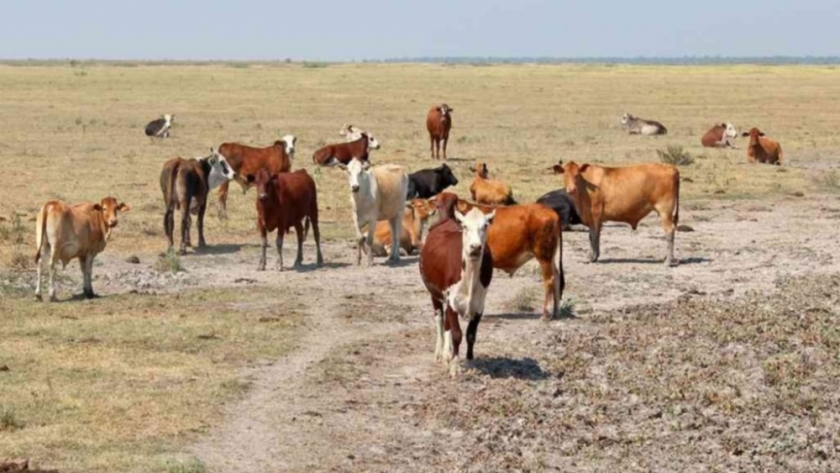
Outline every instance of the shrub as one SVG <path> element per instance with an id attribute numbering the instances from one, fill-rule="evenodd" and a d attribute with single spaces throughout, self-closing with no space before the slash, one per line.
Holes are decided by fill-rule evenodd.
<path id="1" fill-rule="evenodd" d="M 657 150 L 657 153 L 663 163 L 669 164 L 677 166 L 690 165 L 694 163 L 695 159 L 691 154 L 684 150 L 682 146 L 676 145 L 668 145 L 666 150 Z"/>

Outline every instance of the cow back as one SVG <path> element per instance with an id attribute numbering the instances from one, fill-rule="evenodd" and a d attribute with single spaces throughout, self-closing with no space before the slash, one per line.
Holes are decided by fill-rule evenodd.
<path id="1" fill-rule="evenodd" d="M 422 247 L 419 260 L 419 268 L 424 284 L 434 297 L 440 298 L 445 290 L 459 281 L 461 276 L 462 242 L 461 226 L 453 219 L 447 218 L 431 228 Z"/>
<path id="2" fill-rule="evenodd" d="M 378 219 L 383 220 L 390 219 L 401 215 L 404 210 L 408 185 L 408 177 L 401 166 L 393 165 L 382 165 L 374 167 L 370 170 L 371 176 L 376 181 L 377 193 L 375 197 L 377 201 L 378 210 Z"/>

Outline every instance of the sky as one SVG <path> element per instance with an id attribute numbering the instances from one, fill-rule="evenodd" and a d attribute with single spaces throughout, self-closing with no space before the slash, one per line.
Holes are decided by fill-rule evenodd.
<path id="1" fill-rule="evenodd" d="M 341 61 L 428 57 L 556 57 L 560 58 L 721 56 L 726 57 L 789 56 L 840 56 L 840 3 L 836 0 L 741 0 L 692 2 L 681 0 L 351 0 L 238 1 L 206 0 L 130 1 L 117 0 L 0 0 L 0 59 L 257 60 L 296 60 Z"/>

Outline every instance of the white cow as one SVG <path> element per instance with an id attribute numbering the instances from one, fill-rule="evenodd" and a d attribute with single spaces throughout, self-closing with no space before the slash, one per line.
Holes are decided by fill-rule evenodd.
<path id="1" fill-rule="evenodd" d="M 358 140 L 362 134 L 370 134 L 358 127 L 354 125 L 350 124 L 344 124 L 339 133 L 340 136 L 344 137 L 346 142 L 350 142 Z"/>
<path id="2" fill-rule="evenodd" d="M 363 250 L 368 254 L 368 266 L 373 264 L 373 252 L 372 248 L 376 224 L 377 221 L 386 220 L 390 223 L 391 241 L 399 241 L 408 185 L 408 177 L 403 168 L 396 165 L 382 165 L 371 168 L 369 163 L 353 159 L 346 165 L 337 165 L 348 173 L 353 209 L 353 216 L 357 241 L 357 264 L 361 264 L 361 256 Z M 398 262 L 400 257 L 399 245 L 392 245 L 389 261 Z M 367 225 L 368 232 L 363 231 Z"/>

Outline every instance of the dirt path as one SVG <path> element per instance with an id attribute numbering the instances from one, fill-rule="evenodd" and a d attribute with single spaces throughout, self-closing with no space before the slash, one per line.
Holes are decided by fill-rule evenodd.
<path id="1" fill-rule="evenodd" d="M 668 270 L 660 263 L 666 246 L 658 221 L 652 217 L 635 232 L 620 226 L 606 228 L 602 240 L 602 263 L 586 264 L 586 233 L 570 233 L 565 236 L 564 260 L 568 284 L 565 297 L 574 301 L 578 318 L 541 323 L 536 312 L 540 288 L 536 264 L 530 263 L 511 279 L 497 272 L 487 304 L 488 312 L 479 330 L 475 362 L 456 383 L 449 379 L 444 368 L 432 363 L 433 335 L 428 298 L 419 281 L 415 258 L 408 258 L 398 267 L 357 268 L 351 264 L 352 249 L 346 244 L 328 245 L 325 256 L 331 267 L 316 271 L 255 273 L 256 247 L 219 249 L 215 255 L 184 259 L 190 273 L 179 280 L 161 282 L 140 269 L 114 260 L 101 281 L 113 291 L 125 290 L 124 284 L 146 285 L 144 290 L 169 290 L 179 286 L 257 284 L 278 287 L 278 297 L 293 297 L 309 309 L 298 349 L 284 359 L 250 374 L 257 380 L 247 399 L 228 408 L 228 420 L 191 450 L 213 472 L 248 471 L 470 471 L 483 465 L 503 469 L 510 467 L 588 469 L 553 458 L 541 441 L 514 448 L 533 412 L 550 413 L 550 404 L 564 398 L 564 370 L 552 368 L 576 335 L 598 336 L 597 319 L 633 306 L 692 298 L 727 301 L 749 294 L 773 294 L 780 278 L 791 275 L 840 273 L 839 253 L 840 201 L 836 197 L 808 199 L 784 196 L 773 202 L 724 202 L 681 209 L 682 222 L 695 230 L 677 234 L 679 266 Z M 515 397 L 488 403 L 506 412 L 472 412 L 499 392 Z M 470 416 L 500 416 L 498 421 L 476 431 Z M 588 381 L 606 380 L 606 374 L 598 371 L 587 374 Z M 479 442 L 498 442 L 497 450 L 476 448 Z M 514 410 L 511 406 L 533 402 L 533 409 Z M 557 438 L 552 445 L 565 449 L 564 438 Z M 305 263 L 312 258 L 307 245 Z"/>

